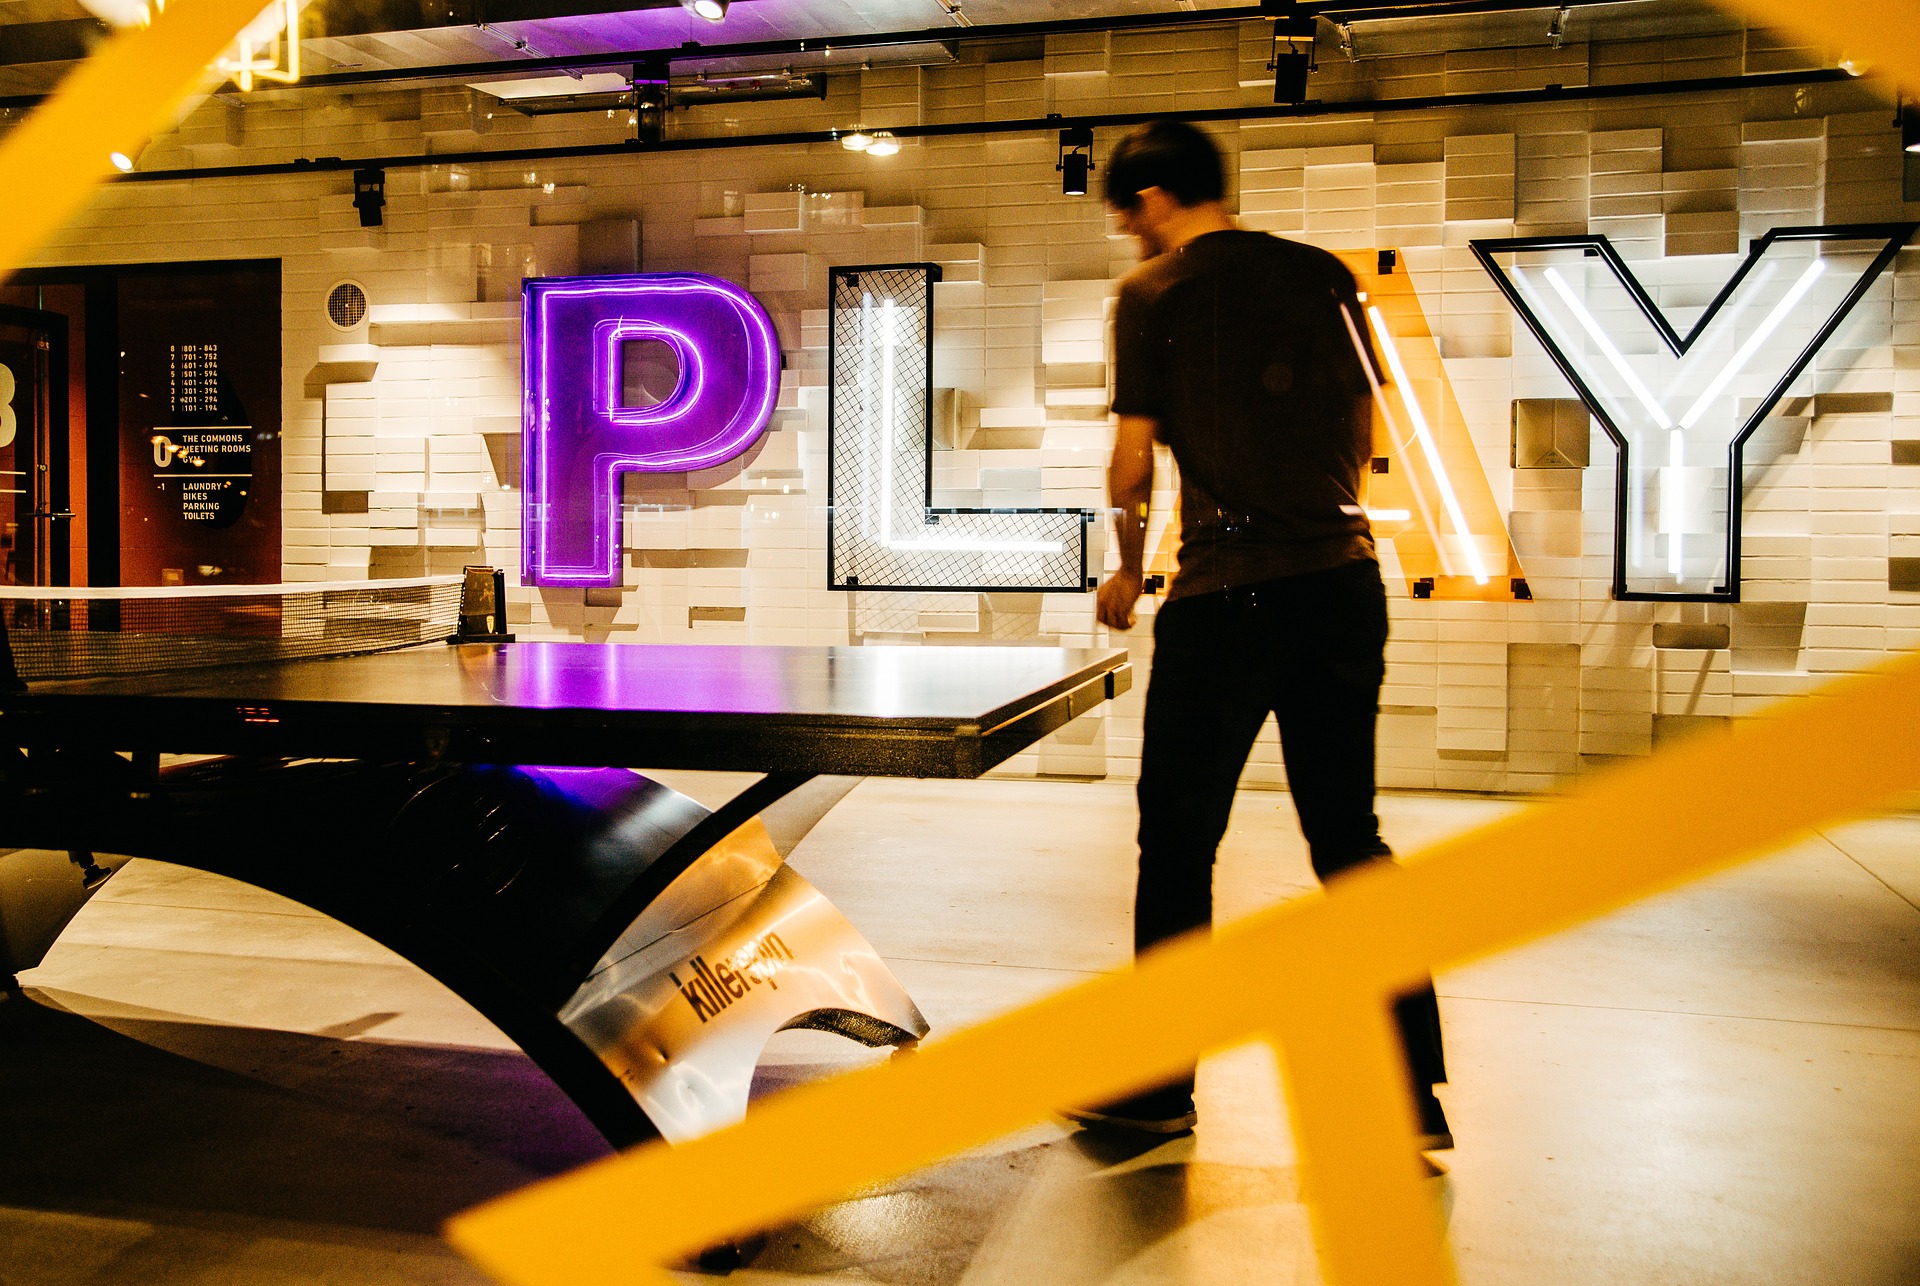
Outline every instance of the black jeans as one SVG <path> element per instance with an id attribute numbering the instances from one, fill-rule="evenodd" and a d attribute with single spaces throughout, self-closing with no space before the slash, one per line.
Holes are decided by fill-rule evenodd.
<path id="1" fill-rule="evenodd" d="M 1375 730 L 1387 632 L 1385 593 L 1376 563 L 1361 561 L 1322 571 L 1169 602 L 1159 611 L 1146 708 L 1139 800 L 1140 818 L 1135 934 L 1136 950 L 1212 923 L 1212 869 L 1244 764 L 1269 711 L 1276 716 L 1289 787 L 1316 874 L 1325 879 L 1360 863 L 1391 858 L 1374 814 Z M 1413 1083 L 1420 1089 L 1446 1079 L 1437 1004 L 1430 984 L 1399 998 L 1394 1006 Z"/>

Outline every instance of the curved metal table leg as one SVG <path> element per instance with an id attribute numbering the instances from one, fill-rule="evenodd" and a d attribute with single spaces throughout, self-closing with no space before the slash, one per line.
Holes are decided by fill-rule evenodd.
<path id="1" fill-rule="evenodd" d="M 223 874 L 293 898 L 373 937 L 445 983 L 521 1046 L 617 1147 L 658 1135 L 681 1140 L 740 1119 L 760 1050 L 775 1031 L 798 1026 L 830 1030 L 871 1045 L 908 1043 L 927 1032 L 925 1020 L 875 951 L 828 901 L 787 866 L 761 813 L 790 847 L 847 788 L 800 774 L 772 774 L 713 812 L 645 777 L 623 769 L 474 768 L 368 763 L 248 764 L 229 759 L 167 773 L 151 792 L 100 791 L 82 773 L 8 802 L 0 841 L 156 858 Z"/>
<path id="2" fill-rule="evenodd" d="M 791 1027 L 828 1030 L 869 1045 L 898 1045 L 916 1040 L 929 1030 L 922 1014 L 872 947 L 823 895 L 784 863 L 764 828 L 756 819 L 735 831 L 680 876 L 658 902 L 687 908 L 673 917 L 648 909 L 562 1009 L 558 1017 L 616 1072 L 666 1139 L 681 1142 L 744 1117 L 753 1073 L 768 1038 Z M 751 884 L 707 909 L 697 909 L 742 884 Z"/>
<path id="3" fill-rule="evenodd" d="M 92 852 L 28 851 L 0 852 L 0 986 L 13 974 L 38 966 L 60 933 L 118 866 L 112 858 L 107 866 L 98 865 Z"/>

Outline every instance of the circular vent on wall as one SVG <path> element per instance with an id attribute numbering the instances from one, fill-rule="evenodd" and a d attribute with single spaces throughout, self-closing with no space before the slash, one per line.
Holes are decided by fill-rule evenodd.
<path id="1" fill-rule="evenodd" d="M 348 331 L 356 329 L 367 318 L 368 302 L 364 288 L 355 281 L 343 281 L 333 287 L 327 298 L 326 309 L 329 321 L 337 330 Z"/>

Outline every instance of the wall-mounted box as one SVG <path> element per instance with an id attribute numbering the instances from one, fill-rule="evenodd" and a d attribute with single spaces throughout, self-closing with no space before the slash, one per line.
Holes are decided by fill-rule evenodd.
<path id="1" fill-rule="evenodd" d="M 1511 406 L 1511 466 L 1517 469 L 1586 468 L 1590 461 L 1591 415 L 1584 403 L 1576 399 L 1523 398 L 1513 400 Z"/>

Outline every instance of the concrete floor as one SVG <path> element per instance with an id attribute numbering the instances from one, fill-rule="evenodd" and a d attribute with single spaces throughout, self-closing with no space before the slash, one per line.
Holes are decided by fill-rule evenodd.
<path id="1" fill-rule="evenodd" d="M 1462 1278 L 1472 1286 L 1609 1283 L 1879 1286 L 1920 1280 L 1920 818 L 1905 816 L 1850 825 L 1754 865 L 1438 980 L 1454 1082 L 1443 1091 L 1460 1144 L 1434 1194 L 1447 1211 Z M 484 1281 L 433 1235 L 451 1211 L 603 1153 L 590 1127 L 499 1034 L 432 981 L 354 933 L 273 896 L 179 868 L 134 862 L 107 884 L 38 969 L 21 976 L 31 1000 L 0 1000 L 0 1286 L 80 1286 L 85 1283 L 451 1283 Z M 1272 1057 L 1251 1046 L 1202 1066 L 1199 1134 L 1141 1153 L 1047 1124 L 777 1230 L 739 1283 L 843 1280 L 925 1285 L 1318 1282 Z M 867 932 L 930 1017 L 936 1036 L 1126 960 L 1133 814 L 1129 789 L 1105 783 L 868 781 L 841 803 L 797 850 L 793 862 Z M 1238 915 L 1311 886 L 1286 795 L 1243 792 L 1218 873 L 1222 916 Z M 1407 852 L 1519 806 L 1506 801 L 1416 796 L 1381 801 L 1387 839 Z M 784 1033 L 766 1054 L 760 1092 L 876 1057 L 821 1033 Z M 670 775 L 705 799 L 736 784 L 715 775 Z"/>

